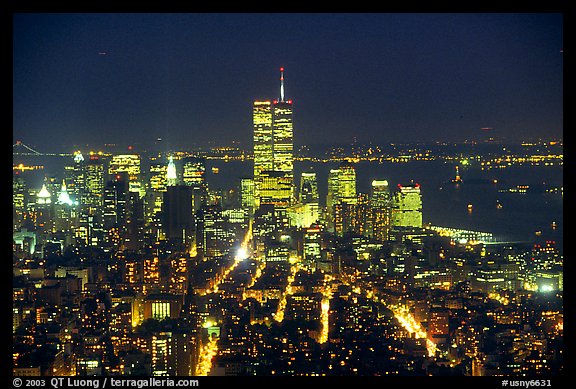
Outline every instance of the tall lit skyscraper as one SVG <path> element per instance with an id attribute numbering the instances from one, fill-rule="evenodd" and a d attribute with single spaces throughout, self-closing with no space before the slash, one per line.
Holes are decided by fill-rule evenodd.
<path id="1" fill-rule="evenodd" d="M 254 214 L 254 202 L 255 194 L 254 179 L 251 177 L 242 177 L 240 184 L 240 198 L 241 208 L 245 210 L 248 215 L 251 216 Z"/>
<path id="2" fill-rule="evenodd" d="M 327 190 L 326 203 L 326 218 L 325 216 L 328 231 L 333 232 L 335 231 L 334 226 L 334 215 L 335 205 L 339 203 L 339 182 L 338 178 L 340 173 L 340 169 L 330 169 L 328 176 Z"/>
<path id="3" fill-rule="evenodd" d="M 143 188 L 141 181 L 141 159 L 139 154 L 125 154 L 123 155 L 114 155 L 110 161 L 108 173 L 113 176 L 121 172 L 127 172 L 129 180 L 128 183 L 130 192 L 139 192 L 142 196 L 145 189 Z"/>
<path id="4" fill-rule="evenodd" d="M 261 174 L 262 171 L 268 171 L 273 169 L 273 149 L 272 116 L 272 109 L 270 101 L 255 101 L 253 107 L 254 142 L 254 170 L 255 192 L 255 207 L 257 208 L 259 205 Z"/>
<path id="5" fill-rule="evenodd" d="M 388 239 L 388 234 L 391 222 L 391 211 L 392 201 L 387 180 L 373 180 L 371 189 L 370 204 L 371 214 L 369 220 L 369 224 L 370 224 L 368 233 L 371 237 L 380 241 L 384 241 Z"/>
<path id="6" fill-rule="evenodd" d="M 339 201 L 343 203 L 350 204 L 357 204 L 356 181 L 356 173 L 354 165 L 352 163 L 345 161 L 340 164 L 338 178 L 338 187 Z"/>
<path id="7" fill-rule="evenodd" d="M 417 184 L 403 185 L 398 184 L 398 190 L 395 192 L 392 211 L 392 226 L 399 227 L 413 227 L 422 228 L 422 199 L 420 189 L 420 185 L 416 183 Z"/>
<path id="8" fill-rule="evenodd" d="M 255 191 L 255 207 L 259 206 L 261 196 L 260 192 L 262 184 L 262 172 L 269 171 L 279 172 L 286 178 L 281 181 L 283 187 L 286 182 L 290 182 L 290 199 L 294 198 L 293 167 L 293 118 L 292 101 L 284 99 L 284 68 L 280 68 L 281 74 L 281 85 L 280 100 L 268 101 L 255 101 L 253 107 L 254 143 L 254 169 Z"/>
<path id="9" fill-rule="evenodd" d="M 316 176 L 316 172 L 302 172 L 300 180 L 299 203 L 292 206 L 289 212 L 292 225 L 303 227 L 308 227 L 317 222 L 319 217 L 319 200 Z"/>
<path id="10" fill-rule="evenodd" d="M 206 172 L 205 159 L 197 157 L 186 157 L 183 162 L 183 181 L 185 185 L 206 189 Z"/>
<path id="11" fill-rule="evenodd" d="M 318 203 L 319 201 L 317 181 L 315 172 L 302 172 L 300 182 L 299 199 L 302 204 L 314 203 Z"/>
<path id="12" fill-rule="evenodd" d="M 178 181 L 177 176 L 176 167 L 172 157 L 170 155 L 167 170 L 167 177 L 166 175 L 167 182 L 167 186 L 173 186 L 177 185 Z"/>
<path id="13" fill-rule="evenodd" d="M 208 187 L 206 179 L 206 166 L 204 158 L 194 157 L 188 157 L 184 159 L 183 170 L 183 181 L 184 185 L 191 186 L 193 189 L 193 194 L 194 210 L 197 211 L 201 206 L 206 204 L 208 200 Z"/>
<path id="14" fill-rule="evenodd" d="M 292 100 L 284 100 L 284 68 L 280 68 L 281 74 L 281 89 L 280 100 L 274 100 L 273 105 L 272 123 L 273 125 L 273 170 L 280 171 L 286 174 L 293 182 L 293 117 Z"/>
<path id="15" fill-rule="evenodd" d="M 74 152 L 73 165 L 69 165 L 65 167 L 67 183 L 68 192 L 77 200 L 81 201 L 82 194 L 85 188 L 85 167 L 86 163 L 84 157 L 80 151 Z"/>
<path id="16" fill-rule="evenodd" d="M 84 194 L 82 197 L 82 203 L 86 205 L 90 205 L 100 209 L 103 205 L 104 179 L 104 167 L 98 155 L 91 155 L 85 167 L 85 187 Z"/>
<path id="17" fill-rule="evenodd" d="M 20 175 L 16 174 L 13 177 L 13 230 L 15 231 L 19 229 L 22 225 L 25 216 L 26 210 L 26 181 Z"/>
<path id="18" fill-rule="evenodd" d="M 260 204 L 273 204 L 278 209 L 284 209 L 289 206 L 291 201 L 292 187 L 290 178 L 284 172 L 278 171 L 268 171 L 270 170 L 261 172 L 259 179 L 259 186 Z"/>

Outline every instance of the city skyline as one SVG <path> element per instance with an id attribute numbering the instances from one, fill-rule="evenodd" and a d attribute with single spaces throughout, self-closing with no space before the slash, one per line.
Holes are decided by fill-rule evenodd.
<path id="1" fill-rule="evenodd" d="M 564 338 L 563 97 L 563 13 L 242 13 L 98 13 L 19 13 L 13 14 L 13 145 L 11 354 L 7 357 L 14 387 L 71 382 L 93 387 L 146 384 L 168 386 L 198 386 L 200 381 L 186 377 L 252 376 L 495 377 L 497 386 L 551 386 L 567 372 Z"/>
<path id="2" fill-rule="evenodd" d="M 28 144 L 56 148 L 64 144 L 100 144 L 112 142 L 147 147 L 161 139 L 166 148 L 196 144 L 237 142 L 247 149 L 251 148 L 251 103 L 258 99 L 278 99 L 277 69 L 284 66 L 288 94 L 294 102 L 294 146 L 334 142 L 456 141 L 477 140 L 486 135 L 482 128 L 492 128 L 491 135 L 509 142 L 541 137 L 562 138 L 562 54 L 562 13 L 344 14 L 14 14 L 13 21 L 13 138 Z M 226 101 L 224 110 L 218 101 Z"/>

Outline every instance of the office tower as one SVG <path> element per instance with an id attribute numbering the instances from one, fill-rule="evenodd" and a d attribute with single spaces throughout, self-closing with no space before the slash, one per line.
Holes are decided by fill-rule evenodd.
<path id="1" fill-rule="evenodd" d="M 259 186 L 260 204 L 270 204 L 274 205 L 276 209 L 286 209 L 290 204 L 292 196 L 292 185 L 291 178 L 284 172 L 272 170 L 274 171 L 267 170 L 260 173 Z"/>
<path id="2" fill-rule="evenodd" d="M 182 242 L 187 243 L 192 239 L 194 228 L 192 193 L 192 187 L 181 185 L 167 186 L 167 190 L 163 195 L 163 225 L 167 239 L 177 240 Z"/>
<path id="3" fill-rule="evenodd" d="M 16 231 L 21 228 L 24 222 L 26 211 L 26 193 L 27 189 L 25 180 L 17 173 L 13 175 L 13 231 Z"/>
<path id="4" fill-rule="evenodd" d="M 129 192 L 128 194 L 126 214 L 126 234 L 124 240 L 125 249 L 136 250 L 142 246 L 144 241 L 144 207 L 143 200 L 137 192 Z"/>
<path id="5" fill-rule="evenodd" d="M 98 155 L 91 155 L 87 162 L 81 153 L 77 153 L 74 158 L 73 183 L 78 200 L 79 198 L 78 221 L 78 227 L 75 233 L 81 244 L 95 246 L 102 241 L 104 233 L 103 224 L 104 173 L 104 167 Z"/>
<path id="6" fill-rule="evenodd" d="M 207 185 L 206 180 L 206 167 L 204 158 L 194 157 L 188 157 L 183 160 L 183 183 L 186 185 L 205 189 Z"/>
<path id="7" fill-rule="evenodd" d="M 204 158 L 194 157 L 186 157 L 183 162 L 183 184 L 193 188 L 193 193 L 194 211 L 196 212 L 201 206 L 206 204 L 208 200 L 208 187 L 206 179 L 206 166 Z"/>
<path id="8" fill-rule="evenodd" d="M 395 192 L 392 211 L 392 226 L 397 227 L 411 227 L 422 228 L 422 200 L 420 188 L 420 184 L 403 185 L 398 184 L 398 190 Z"/>
<path id="9" fill-rule="evenodd" d="M 104 190 L 103 208 L 104 208 L 103 214 L 104 228 L 108 230 L 114 227 L 118 227 L 124 225 L 126 221 L 127 195 L 128 183 L 119 175 L 112 181 L 108 181 Z"/>
<path id="10" fill-rule="evenodd" d="M 303 246 L 303 258 L 308 267 L 315 270 L 315 263 L 321 260 L 321 245 L 322 227 L 318 225 L 314 225 L 304 229 Z"/>
<path id="11" fill-rule="evenodd" d="M 255 212 L 253 226 L 253 253 L 256 258 L 261 259 L 266 256 L 266 247 L 268 246 L 269 242 L 277 239 L 280 232 L 285 230 L 289 224 L 286 210 L 276 210 L 273 204 L 262 204 Z"/>
<path id="12" fill-rule="evenodd" d="M 223 256 L 229 253 L 233 243 L 234 237 L 230 230 L 228 220 L 223 216 L 222 209 L 219 205 L 208 205 L 200 208 L 196 215 L 196 240 L 198 252 L 202 253 L 204 258 L 214 258 Z"/>
<path id="13" fill-rule="evenodd" d="M 281 68 L 281 87 L 280 100 L 274 100 L 273 105 L 272 123 L 273 131 L 273 170 L 280 171 L 286 174 L 290 179 L 293 185 L 293 114 L 292 101 L 284 99 L 284 68 Z"/>
<path id="14" fill-rule="evenodd" d="M 318 203 L 319 201 L 317 181 L 316 174 L 315 172 L 302 172 L 300 182 L 299 199 L 302 204 L 314 203 Z"/>
<path id="15" fill-rule="evenodd" d="M 345 161 L 340 164 L 339 168 L 338 179 L 338 200 L 343 203 L 350 204 L 357 204 L 356 183 L 356 174 L 354 165 L 351 162 Z"/>
<path id="16" fill-rule="evenodd" d="M 255 188 L 254 179 L 250 177 L 241 178 L 240 185 L 240 198 L 241 208 L 245 210 L 249 217 L 252 217 L 254 213 L 255 197 Z"/>
<path id="17" fill-rule="evenodd" d="M 281 181 L 283 185 L 290 183 L 290 203 L 294 195 L 293 158 L 293 116 L 292 101 L 284 99 L 284 85 L 283 68 L 281 68 L 281 91 L 279 100 L 269 101 L 255 101 L 253 105 L 254 147 L 254 171 L 256 207 L 260 205 L 262 180 L 262 172 L 272 171 L 281 173 L 285 178 Z"/>
<path id="18" fill-rule="evenodd" d="M 90 155 L 90 156 L 85 166 L 85 191 L 82 203 L 91 205 L 98 208 L 102 207 L 103 203 L 104 175 L 104 167 L 98 155 Z"/>
<path id="19" fill-rule="evenodd" d="M 172 156 L 170 156 L 167 168 L 166 183 L 167 186 L 174 186 L 178 184 L 178 181 L 176 167 Z"/>
<path id="20" fill-rule="evenodd" d="M 355 204 L 353 204 L 342 202 L 340 202 L 334 206 L 334 232 L 339 236 L 343 236 L 352 233 L 354 230 L 355 217 L 356 209 Z"/>
<path id="21" fill-rule="evenodd" d="M 71 199 L 68 193 L 65 180 L 62 180 L 61 188 L 54 208 L 54 221 L 55 225 L 54 227 L 55 231 L 60 232 L 71 233 L 74 229 L 74 225 L 76 214 L 76 206 L 79 204 Z"/>
<path id="22" fill-rule="evenodd" d="M 340 202 L 339 199 L 339 180 L 338 180 L 340 173 L 340 169 L 330 169 L 328 176 L 327 192 L 326 201 L 326 220 L 328 231 L 333 232 L 335 231 L 334 222 L 334 208 L 336 204 Z"/>
<path id="23" fill-rule="evenodd" d="M 192 361 L 194 360 L 193 356 L 196 348 L 195 345 L 194 333 L 190 330 L 186 329 L 174 329 L 170 328 L 165 331 L 154 332 L 150 337 L 151 373 L 152 376 L 190 376 L 194 367 Z"/>
<path id="24" fill-rule="evenodd" d="M 168 168 L 167 164 L 155 160 L 150 164 L 149 171 L 149 176 L 148 187 L 146 193 L 146 212 L 145 216 L 149 231 L 154 237 L 155 235 L 159 239 L 162 232 L 162 219 L 161 215 L 163 203 L 163 194 L 167 189 L 167 174 Z"/>
<path id="25" fill-rule="evenodd" d="M 81 202 L 82 200 L 83 191 L 85 190 L 85 169 L 86 163 L 84 157 L 80 151 L 76 151 L 74 154 L 73 163 L 72 165 L 67 165 L 65 168 L 66 180 L 68 191 L 72 198 Z"/>
<path id="26" fill-rule="evenodd" d="M 47 176 L 44 181 L 47 189 L 48 189 L 48 191 L 51 195 L 50 199 L 52 204 L 55 204 L 57 200 L 61 187 L 61 182 L 54 176 Z"/>
<path id="27" fill-rule="evenodd" d="M 255 207 L 259 207 L 260 189 L 260 175 L 262 171 L 269 171 L 273 169 L 273 141 L 272 118 L 272 109 L 270 101 L 255 101 L 253 105 L 254 146 L 254 170 L 255 192 Z"/>
<path id="28" fill-rule="evenodd" d="M 391 225 L 391 214 L 392 200 L 387 180 L 373 180 L 371 188 L 370 205 L 371 211 L 369 221 L 370 224 L 369 229 L 370 229 L 369 236 L 379 241 L 383 241 L 388 240 L 388 235 Z"/>
<path id="29" fill-rule="evenodd" d="M 352 210 L 353 212 L 351 230 L 354 234 L 364 236 L 369 236 L 369 232 L 368 229 L 371 225 L 370 220 L 370 203 L 368 194 L 362 193 L 358 193 L 356 197 L 356 204 L 353 204 Z"/>
<path id="30" fill-rule="evenodd" d="M 169 258 L 170 262 L 170 278 L 169 287 L 170 293 L 177 294 L 186 294 L 188 287 L 188 258 L 183 255 L 175 254 Z"/>
<path id="31" fill-rule="evenodd" d="M 167 183 L 167 177 L 168 167 L 165 163 L 155 162 L 150 164 L 149 172 L 150 176 L 149 181 L 149 188 L 151 191 L 164 192 L 166 191 Z"/>
<path id="32" fill-rule="evenodd" d="M 121 155 L 114 155 L 110 162 L 108 171 L 109 175 L 113 176 L 119 173 L 124 172 L 128 173 L 128 188 L 130 192 L 138 192 L 141 196 L 144 194 L 145 190 L 141 180 L 141 159 L 139 154 L 123 154 Z"/>
<path id="33" fill-rule="evenodd" d="M 36 215 L 36 220 L 35 224 L 40 232 L 49 232 L 52 230 L 53 218 L 52 195 L 48 190 L 45 181 L 40 191 L 36 195 L 36 200 L 34 208 Z"/>

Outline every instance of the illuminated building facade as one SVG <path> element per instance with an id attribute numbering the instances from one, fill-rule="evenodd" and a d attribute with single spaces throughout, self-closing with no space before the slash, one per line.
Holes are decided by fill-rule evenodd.
<path id="1" fill-rule="evenodd" d="M 176 166 L 173 160 L 173 156 L 170 156 L 167 168 L 166 183 L 167 186 L 174 186 L 178 184 L 178 180 Z"/>
<path id="2" fill-rule="evenodd" d="M 392 226 L 397 227 L 411 227 L 422 228 L 422 198 L 419 184 L 403 185 L 398 184 L 398 190 L 394 193 L 394 198 L 392 212 Z"/>
<path id="3" fill-rule="evenodd" d="M 241 208 L 244 209 L 249 216 L 253 216 L 254 212 L 255 196 L 255 182 L 253 178 L 249 177 L 242 177 L 240 183 L 240 198 Z"/>
<path id="4" fill-rule="evenodd" d="M 293 112 L 291 99 L 287 101 L 282 100 L 273 102 L 273 170 L 283 172 L 286 176 L 290 178 L 291 183 L 293 183 L 293 123 L 292 114 Z"/>
<path id="5" fill-rule="evenodd" d="M 253 105 L 254 144 L 254 169 L 255 191 L 256 200 L 255 207 L 259 206 L 260 175 L 262 171 L 268 171 L 273 170 L 273 138 L 272 115 L 272 107 L 270 101 L 255 101 Z"/>
<path id="6" fill-rule="evenodd" d="M 262 196 L 261 191 L 263 184 L 262 172 L 271 171 L 277 172 L 285 177 L 278 182 L 283 186 L 290 184 L 289 202 L 291 202 L 294 196 L 293 157 L 293 117 L 292 100 L 284 100 L 284 89 L 283 68 L 281 68 L 281 94 L 279 100 L 269 101 L 255 101 L 253 105 L 254 147 L 254 157 L 255 207 L 259 206 Z"/>
<path id="7" fill-rule="evenodd" d="M 350 162 L 345 161 L 340 164 L 338 171 L 338 201 L 342 203 L 351 204 L 357 204 L 356 179 L 356 173 L 354 165 Z"/>
<path id="8" fill-rule="evenodd" d="M 230 232 L 228 220 L 224 218 L 220 205 L 203 206 L 196 214 L 196 242 L 198 251 L 202 254 L 204 258 L 214 258 L 223 256 L 229 253 L 233 243 L 233 236 Z"/>
<path id="9" fill-rule="evenodd" d="M 55 205 L 54 206 L 54 228 L 56 232 L 63 232 L 72 236 L 75 228 L 77 212 L 77 202 L 73 201 L 70 197 L 67 190 L 65 180 L 62 180 L 62 185 Z"/>
<path id="10" fill-rule="evenodd" d="M 301 172 L 300 184 L 299 197 L 300 202 L 304 204 L 313 203 L 319 203 L 318 187 L 316 173 L 314 172 Z"/>
<path id="11" fill-rule="evenodd" d="M 379 241 L 384 241 L 388 239 L 388 235 L 391 225 L 391 216 L 392 200 L 387 180 L 373 180 L 371 187 L 370 206 L 371 210 L 369 232 L 369 236 Z"/>
<path id="12" fill-rule="evenodd" d="M 270 171 L 261 171 L 259 179 L 260 189 L 259 187 L 260 204 L 270 204 L 274 205 L 276 209 L 285 209 L 290 205 L 292 197 L 292 190 L 293 188 L 291 178 L 283 172 L 274 170 Z"/>
<path id="13" fill-rule="evenodd" d="M 206 189 L 207 185 L 206 180 L 206 172 L 205 159 L 197 157 L 188 157 L 183 160 L 183 182 L 185 185 Z"/>
<path id="14" fill-rule="evenodd" d="M 91 155 L 88 160 L 85 166 L 85 189 L 80 202 L 84 205 L 89 205 L 99 209 L 102 207 L 103 203 L 104 177 L 104 167 L 99 155 Z"/>
<path id="15" fill-rule="evenodd" d="M 26 192 L 27 194 L 26 181 L 19 175 L 14 173 L 13 178 L 13 231 L 17 231 L 23 224 L 25 218 L 26 208 Z"/>
<path id="16" fill-rule="evenodd" d="M 335 231 L 334 220 L 334 210 L 335 205 L 339 203 L 339 181 L 340 169 L 330 169 L 328 176 L 327 192 L 326 203 L 326 221 L 328 229 L 331 233 Z"/>
<path id="17" fill-rule="evenodd" d="M 196 157 L 186 157 L 183 162 L 183 184 L 193 188 L 193 193 L 194 211 L 198 211 L 202 205 L 208 204 L 208 187 L 206 179 L 206 167 L 204 158 Z"/>
<path id="18" fill-rule="evenodd" d="M 81 201 L 82 196 L 85 188 L 85 170 L 86 162 L 83 155 L 80 151 L 75 151 L 73 159 L 73 164 L 65 167 L 66 178 L 67 182 L 67 187 L 71 195 L 77 200 Z"/>
<path id="19" fill-rule="evenodd" d="M 128 175 L 128 189 L 132 192 L 137 192 L 143 195 L 145 190 L 141 180 L 141 159 L 139 154 L 122 154 L 120 155 L 114 155 L 109 163 L 108 174 L 112 176 L 119 174 L 117 173 L 126 172 Z"/>
<path id="20" fill-rule="evenodd" d="M 303 246 L 303 259 L 311 269 L 316 262 L 321 260 L 322 227 L 319 225 L 314 225 L 304 229 Z"/>
<path id="21" fill-rule="evenodd" d="M 52 195 L 48 190 L 45 182 L 40 191 L 36 195 L 36 199 L 35 203 L 34 210 L 36 216 L 35 221 L 35 226 L 37 227 L 38 231 L 47 233 L 51 231 L 53 226 L 53 216 Z"/>

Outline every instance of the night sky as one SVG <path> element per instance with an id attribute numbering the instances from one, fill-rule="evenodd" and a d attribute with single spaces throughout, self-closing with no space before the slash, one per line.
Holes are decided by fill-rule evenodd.
<path id="1" fill-rule="evenodd" d="M 296 145 L 357 141 L 381 144 L 418 141 L 439 141 L 458 142 L 481 139 L 486 134 L 480 128 L 493 127 L 492 136 L 508 141 L 563 138 L 563 22 L 561 13 L 369 13 L 301 14 L 297 13 L 219 14 L 154 13 L 114 14 L 83 13 L 79 14 L 18 13 L 13 16 L 13 137 L 46 152 L 73 145 L 113 143 L 149 147 L 160 136 L 163 147 L 181 149 L 197 144 L 230 145 L 233 140 L 250 149 L 252 144 L 252 101 L 279 98 L 279 67 L 285 67 L 285 96 L 294 102 L 294 141 Z"/>

